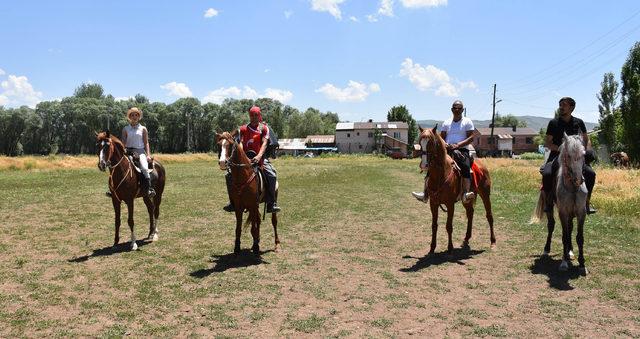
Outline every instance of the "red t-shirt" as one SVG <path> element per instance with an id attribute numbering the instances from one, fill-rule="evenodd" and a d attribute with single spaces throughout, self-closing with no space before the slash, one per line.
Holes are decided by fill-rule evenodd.
<path id="1" fill-rule="evenodd" d="M 252 150 L 257 154 L 259 153 L 262 145 L 262 138 L 269 139 L 269 132 L 268 128 L 266 124 L 260 124 L 254 129 L 249 125 L 245 125 L 241 126 L 240 131 L 241 141 L 246 152 Z M 257 130 L 261 127 L 259 126 L 262 125 L 262 130 Z M 262 159 L 261 162 L 262 165 Z"/>

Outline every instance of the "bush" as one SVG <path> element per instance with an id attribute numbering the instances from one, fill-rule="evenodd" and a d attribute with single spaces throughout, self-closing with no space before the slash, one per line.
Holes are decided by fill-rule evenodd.
<path id="1" fill-rule="evenodd" d="M 523 153 L 520 157 L 521 159 L 530 160 L 543 160 L 544 158 L 544 154 L 537 153 L 531 152 L 526 152 L 528 153 Z"/>

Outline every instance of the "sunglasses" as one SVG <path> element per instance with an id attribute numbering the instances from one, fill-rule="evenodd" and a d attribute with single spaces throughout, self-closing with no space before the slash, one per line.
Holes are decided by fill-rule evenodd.
<path id="1" fill-rule="evenodd" d="M 452 107 L 453 110 L 463 110 L 463 107 Z"/>

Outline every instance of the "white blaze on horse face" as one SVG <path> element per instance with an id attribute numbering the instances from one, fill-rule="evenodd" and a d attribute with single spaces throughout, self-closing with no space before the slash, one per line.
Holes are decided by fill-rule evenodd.
<path id="1" fill-rule="evenodd" d="M 101 147 L 99 157 L 99 167 L 102 169 L 104 169 L 106 165 L 106 161 L 104 151 L 105 141 L 103 140 L 100 145 Z"/>
<path id="2" fill-rule="evenodd" d="M 428 162 L 426 152 L 428 141 L 425 137 L 420 140 L 421 152 L 422 150 L 420 168 L 422 169 L 426 169 L 428 166 Z"/>
<path id="3" fill-rule="evenodd" d="M 221 143 L 221 151 L 219 161 L 219 165 L 221 170 L 225 170 L 226 169 L 227 149 L 228 141 L 225 139 L 223 139 Z"/>

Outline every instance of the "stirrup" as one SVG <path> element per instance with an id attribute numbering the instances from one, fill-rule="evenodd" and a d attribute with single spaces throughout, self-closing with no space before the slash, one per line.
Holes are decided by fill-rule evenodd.
<path id="1" fill-rule="evenodd" d="M 281 211 L 281 208 L 274 204 L 273 206 L 267 207 L 267 213 L 276 213 Z"/>

